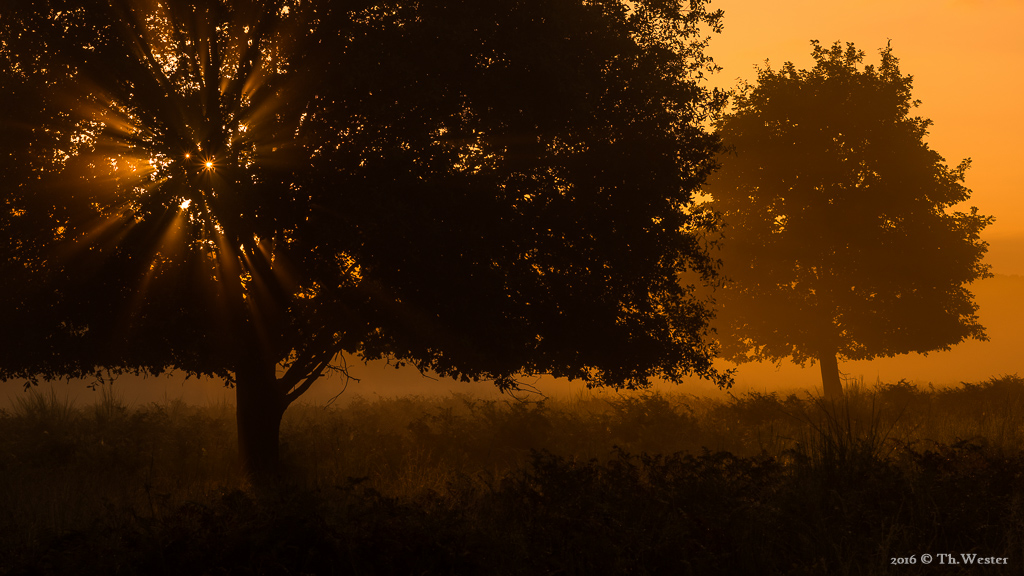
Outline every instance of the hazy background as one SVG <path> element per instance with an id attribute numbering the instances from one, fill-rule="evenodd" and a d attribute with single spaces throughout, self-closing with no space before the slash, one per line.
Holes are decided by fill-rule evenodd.
<path id="1" fill-rule="evenodd" d="M 891 41 L 894 55 L 899 57 L 901 72 L 914 76 L 914 97 L 922 102 L 916 113 L 934 121 L 927 142 L 953 165 L 968 157 L 974 161 L 965 182 L 974 192 L 971 202 L 984 214 L 996 216 L 996 221 L 983 235 L 991 244 L 988 259 L 996 273 L 1024 275 L 1024 196 L 1019 175 L 1024 149 L 1020 139 L 1024 131 L 1024 108 L 1018 102 L 1024 88 L 1024 3 L 1020 0 L 850 0 L 843 2 L 817 2 L 810 0 L 780 0 L 770 3 L 747 0 L 716 0 L 714 5 L 725 10 L 725 32 L 715 39 L 708 51 L 724 69 L 712 82 L 723 87 L 733 87 L 739 79 L 756 80 L 755 67 L 769 60 L 774 69 L 791 60 L 800 68 L 813 67 L 809 41 L 814 38 L 827 47 L 836 41 L 851 42 L 867 53 L 866 63 L 878 63 L 878 50 Z"/>
<path id="2" fill-rule="evenodd" d="M 850 0 L 840 3 L 811 0 L 780 0 L 770 3 L 751 0 L 718 0 L 713 6 L 726 10 L 725 32 L 714 39 L 708 51 L 725 70 L 712 80 L 720 87 L 734 87 L 739 79 L 756 80 L 755 67 L 769 60 L 773 68 L 791 60 L 800 68 L 811 68 L 810 40 L 852 42 L 867 53 L 867 63 L 877 63 L 877 50 L 890 41 L 903 73 L 914 75 L 914 97 L 923 101 L 916 113 L 934 121 L 928 141 L 952 165 L 969 156 L 974 161 L 966 183 L 974 191 L 970 203 L 997 220 L 983 235 L 990 244 L 988 260 L 997 276 L 972 285 L 990 342 L 966 342 L 947 352 L 839 364 L 842 373 L 870 384 L 904 379 L 920 384 L 948 385 L 1006 374 L 1024 373 L 1024 303 L 1024 196 L 1020 182 L 1024 112 L 1018 98 L 1024 91 L 1024 2 L 1017 0 Z M 351 383 L 338 401 L 347 401 L 358 394 L 365 397 L 470 392 L 487 397 L 497 393 L 489 382 L 469 383 L 425 378 L 413 369 L 396 370 L 382 362 L 366 365 L 353 360 L 350 372 L 361 381 Z M 142 403 L 178 398 L 194 403 L 233 402 L 233 393 L 218 382 L 190 380 L 175 375 L 158 378 L 121 377 L 115 386 L 127 402 Z M 734 392 L 810 389 L 821 384 L 817 366 L 804 369 L 786 362 L 782 365 L 746 365 L 739 367 Z M 324 404 L 341 391 L 343 380 L 334 377 L 317 383 L 302 400 Z M 55 391 L 85 404 L 99 395 L 80 382 L 60 382 L 53 383 Z M 582 385 L 544 378 L 535 381 L 542 393 L 562 396 L 580 392 Z M 696 380 L 681 387 L 668 385 L 663 388 L 712 397 L 725 394 L 710 384 Z M 21 381 L 0 383 L 0 406 L 22 390 Z"/>
<path id="3" fill-rule="evenodd" d="M 947 385 L 1024 372 L 1024 204 L 1020 170 L 1024 153 L 1024 107 L 1019 105 L 1019 95 L 1024 92 L 1024 2 L 1017 0 L 849 0 L 845 2 L 818 2 L 811 0 L 780 0 L 770 3 L 747 0 L 718 0 L 713 4 L 726 11 L 724 33 L 714 39 L 709 51 L 723 70 L 712 82 L 724 88 L 735 86 L 740 79 L 755 81 L 756 67 L 768 60 L 774 69 L 791 60 L 799 68 L 813 68 L 809 40 L 814 39 L 827 46 L 836 41 L 851 42 L 867 53 L 866 63 L 878 63 L 878 50 L 890 42 L 902 73 L 914 76 L 914 97 L 922 102 L 915 114 L 933 120 L 927 142 L 953 166 L 965 157 L 973 159 L 965 184 L 974 192 L 968 206 L 977 206 L 981 213 L 997 217 L 982 237 L 990 243 L 987 259 L 997 277 L 971 285 L 990 342 L 967 341 L 949 351 L 840 364 L 840 371 L 872 385 L 875 381 L 894 382 L 902 378 L 921 384 Z M 804 370 L 788 362 L 777 368 L 773 365 L 745 365 L 739 368 L 737 391 L 820 387 L 820 374 L 816 366 Z"/>

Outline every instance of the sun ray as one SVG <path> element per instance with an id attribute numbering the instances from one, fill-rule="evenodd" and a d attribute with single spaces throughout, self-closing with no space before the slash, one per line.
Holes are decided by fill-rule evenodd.
<path id="1" fill-rule="evenodd" d="M 197 292 L 207 294 L 222 323 L 236 322 L 242 314 L 266 343 L 277 328 L 274 308 L 299 290 L 280 243 L 257 236 L 261 218 L 276 218 L 272 202 L 293 201 L 294 189 L 284 185 L 278 197 L 258 195 L 254 187 L 274 182 L 276 171 L 293 163 L 305 146 L 296 133 L 308 119 L 296 102 L 310 97 L 310 86 L 320 79 L 294 74 L 295 64 L 307 57 L 304 44 L 319 20 L 311 6 L 301 2 L 278 1 L 292 8 L 269 13 L 255 6 L 239 5 L 218 13 L 216 2 L 184 4 L 157 0 L 111 0 L 109 14 L 123 25 L 105 28 L 84 48 L 75 44 L 79 37 L 66 36 L 69 73 L 53 104 L 69 115 L 64 125 L 74 127 L 56 136 L 47 153 L 55 174 L 40 197 L 52 197 L 65 213 L 54 215 L 55 253 L 96 278 L 111 271 L 137 281 L 119 313 L 123 330 L 130 331 L 134 317 L 160 295 L 161 274 L 179 273 L 187 261 L 190 282 L 204 285 Z"/>

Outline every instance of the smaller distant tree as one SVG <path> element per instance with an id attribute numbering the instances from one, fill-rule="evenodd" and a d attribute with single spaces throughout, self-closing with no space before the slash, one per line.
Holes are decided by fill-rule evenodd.
<path id="1" fill-rule="evenodd" d="M 864 53 L 850 44 L 824 47 L 813 41 L 814 68 L 800 71 L 790 62 L 778 70 L 760 68 L 756 85 L 743 84 L 736 95 L 733 108 L 717 124 L 727 150 L 720 169 L 707 183 L 712 207 L 724 220 L 722 247 L 723 275 L 729 279 L 719 293 L 719 331 L 725 357 L 737 362 L 790 359 L 796 363 L 819 362 L 826 398 L 842 395 L 838 359 L 858 360 L 945 349 L 966 339 L 986 340 L 968 284 L 991 275 L 982 260 L 987 248 L 979 233 L 994 220 L 972 207 L 968 212 L 952 210 L 971 197 L 963 182 L 969 159 L 952 168 L 925 141 L 931 121 L 911 114 L 920 102 L 911 99 L 912 77 L 901 73 L 890 47 L 881 50 L 880 66 L 863 65 Z"/>

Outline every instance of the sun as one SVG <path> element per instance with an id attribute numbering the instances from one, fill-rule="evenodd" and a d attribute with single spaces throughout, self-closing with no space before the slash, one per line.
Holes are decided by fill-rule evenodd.
<path id="1" fill-rule="evenodd" d="M 150 246 L 127 246 L 149 260 L 153 278 L 188 260 L 216 283 L 210 292 L 221 306 L 231 298 L 247 298 L 246 290 L 280 290 L 281 258 L 274 253 L 278 240 L 257 236 L 255 229 L 271 211 L 261 203 L 278 201 L 276 193 L 261 195 L 244 193 L 252 186 L 277 185 L 261 178 L 294 158 L 278 154 L 282 149 L 305 154 L 304 142 L 299 130 L 308 117 L 303 106 L 291 105 L 310 97 L 301 70 L 289 64 L 292 20 L 298 16 L 281 17 L 265 27 L 254 26 L 260 10 L 195 15 L 177 11 L 176 3 L 147 0 L 118 0 L 146 17 L 136 23 L 126 21 L 122 36 L 111 29 L 111 56 L 119 59 L 134 88 L 125 88 L 117 75 L 98 74 L 96 78 L 69 85 L 67 122 L 47 156 L 61 173 L 60 183 L 51 193 L 61 196 L 73 181 L 89 191 L 75 195 L 75 212 L 83 214 L 72 229 L 64 221 L 56 235 L 67 237 L 74 250 L 92 250 L 98 242 L 111 251 L 130 234 L 137 245 L 142 238 Z M 87 32 L 99 24 L 58 12 L 49 18 L 54 26 L 82 25 Z M 74 48 L 73 57 L 102 69 L 93 50 Z M 233 297 L 223 290 L 225 279 L 237 272 L 240 280 Z M 291 137 L 283 144 L 276 139 L 284 126 Z M 0 46 L 0 61 L 14 55 L 4 46 Z M 135 290 L 144 301 L 147 283 Z M 283 192 L 290 203 L 297 187 Z"/>

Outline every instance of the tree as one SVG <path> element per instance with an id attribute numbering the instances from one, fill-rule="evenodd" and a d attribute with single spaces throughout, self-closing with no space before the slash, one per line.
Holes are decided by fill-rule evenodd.
<path id="1" fill-rule="evenodd" d="M 714 370 L 706 304 L 676 280 L 681 269 L 712 279 L 716 268 L 694 233 L 700 223 L 685 209 L 715 163 L 719 140 L 701 127 L 722 99 L 699 83 L 712 63 L 703 53 L 706 27 L 719 28 L 721 13 L 707 12 L 704 3 L 554 0 L 550 2 L 216 0 L 25 0 L 0 16 L 0 83 L 12 100 L 33 103 L 36 114 L 6 107 L 0 114 L 12 134 L 5 161 L 3 235 L 17 240 L 3 249 L 3 307 L 11 312 L 0 353 L 0 377 L 36 379 L 110 372 L 160 373 L 166 369 L 223 378 L 236 388 L 240 455 L 253 478 L 274 472 L 283 411 L 346 352 L 372 359 L 386 357 L 457 379 L 491 379 L 504 390 L 515 386 L 517 374 L 548 373 L 597 385 L 643 387 L 655 376 L 676 380 L 693 373 L 726 385 L 729 377 Z"/>
<path id="2" fill-rule="evenodd" d="M 709 181 L 706 189 L 725 224 L 722 241 L 723 276 L 730 279 L 718 295 L 723 354 L 735 361 L 764 360 L 820 363 L 825 397 L 842 394 L 837 357 L 855 360 L 945 349 L 967 338 L 986 339 L 966 284 L 990 274 L 982 259 L 987 246 L 978 235 L 993 220 L 971 208 L 969 214 L 951 209 L 971 197 L 963 183 L 969 159 L 952 168 L 924 141 L 931 121 L 910 115 L 919 102 L 911 100 L 912 77 L 901 73 L 889 46 L 881 51 L 880 66 L 862 66 L 864 54 L 851 44 L 826 48 L 813 41 L 814 69 L 798 71 L 791 62 L 778 71 L 759 69 L 757 84 L 741 86 L 732 109 L 717 124 L 727 150 L 722 167 Z"/>

